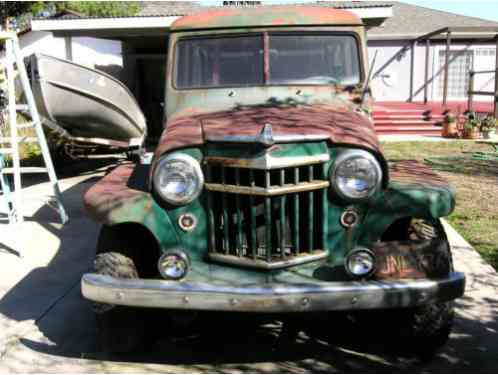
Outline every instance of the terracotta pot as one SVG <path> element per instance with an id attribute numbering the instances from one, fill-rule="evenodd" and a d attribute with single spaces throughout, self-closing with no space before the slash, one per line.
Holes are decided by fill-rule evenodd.
<path id="1" fill-rule="evenodd" d="M 456 121 L 448 122 L 445 121 L 443 125 L 442 134 L 443 137 L 448 138 L 454 138 L 458 137 L 458 130 L 457 123 Z"/>
<path id="2" fill-rule="evenodd" d="M 480 132 L 478 128 L 475 128 L 471 129 L 464 129 L 463 137 L 466 139 L 479 139 L 480 137 Z"/>

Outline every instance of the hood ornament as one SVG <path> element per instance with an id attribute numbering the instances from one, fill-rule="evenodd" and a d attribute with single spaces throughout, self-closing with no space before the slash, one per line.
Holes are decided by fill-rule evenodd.
<path id="1" fill-rule="evenodd" d="M 269 147 L 275 144 L 275 140 L 273 136 L 272 126 L 270 123 L 266 123 L 260 133 L 256 140 L 257 142 Z"/>

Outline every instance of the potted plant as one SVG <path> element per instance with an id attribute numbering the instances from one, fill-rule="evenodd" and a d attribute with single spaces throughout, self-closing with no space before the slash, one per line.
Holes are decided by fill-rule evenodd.
<path id="1" fill-rule="evenodd" d="M 487 139 L 494 138 L 495 136 L 495 132 L 497 121 L 496 119 L 490 116 L 488 116 L 482 120 L 480 128 L 483 138 Z"/>
<path id="2" fill-rule="evenodd" d="M 468 118 L 465 123 L 464 125 L 463 138 L 468 139 L 479 139 L 480 137 L 480 122 L 478 119 L 474 118 Z"/>
<path id="3" fill-rule="evenodd" d="M 447 112 L 444 118 L 443 125 L 442 136 L 446 138 L 455 138 L 458 136 L 457 117 L 452 113 L 451 112 Z"/>

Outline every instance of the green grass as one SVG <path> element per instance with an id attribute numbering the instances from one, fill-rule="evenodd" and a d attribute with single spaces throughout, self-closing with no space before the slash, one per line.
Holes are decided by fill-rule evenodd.
<path id="1" fill-rule="evenodd" d="M 37 160 L 41 156 L 41 151 L 37 143 L 33 143 L 21 142 L 19 145 L 19 155 L 21 160 L 30 163 Z M 0 136 L 10 138 L 11 134 L 10 130 L 10 126 L 5 117 L 0 119 Z M 36 137 L 35 129 L 31 128 L 18 129 L 18 137 Z M 20 114 L 17 114 L 17 120 L 18 124 L 22 124 L 28 122 L 27 118 Z M 7 164 L 10 165 L 11 161 L 11 156 L 7 154 L 5 159 Z M 1 147 L 10 147 L 10 142 L 6 143 L 1 143 Z"/>
<path id="2" fill-rule="evenodd" d="M 431 166 L 455 187 L 457 204 L 455 210 L 447 219 L 459 232 L 494 268 L 498 270 L 498 160 L 481 161 L 472 159 L 472 152 L 488 152 L 492 151 L 490 146 L 479 144 L 472 141 L 453 141 L 449 142 L 384 142 L 383 145 L 386 156 L 389 160 L 402 159 L 413 159 L 423 161 L 427 158 L 436 158 L 437 164 Z"/>

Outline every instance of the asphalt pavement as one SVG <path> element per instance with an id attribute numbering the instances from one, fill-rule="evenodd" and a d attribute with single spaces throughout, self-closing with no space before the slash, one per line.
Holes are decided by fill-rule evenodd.
<path id="1" fill-rule="evenodd" d="M 204 327 L 184 335 L 163 335 L 159 325 L 157 337 L 138 354 L 115 356 L 99 351 L 94 319 L 89 302 L 82 298 L 79 283 L 81 275 L 91 268 L 99 226 L 86 217 L 82 205 L 82 193 L 105 173 L 110 164 L 103 159 L 98 165 L 82 164 L 73 168 L 61 182 L 63 197 L 71 220 L 62 226 L 56 213 L 41 197 L 51 191 L 48 182 L 28 181 L 24 194 L 26 221 L 20 226 L 0 225 L 0 372 L 135 372 L 278 372 L 291 373 L 314 372 L 430 372 L 434 371 L 455 372 L 498 372 L 498 275 L 458 233 L 447 225 L 447 231 L 452 247 L 456 269 L 467 274 L 466 296 L 456 301 L 457 315 L 454 329 L 449 342 L 434 359 L 423 361 L 394 352 L 383 335 L 372 335 L 359 331 L 352 322 L 346 320 L 322 321 L 323 330 L 329 330 L 333 333 L 327 341 L 301 332 L 296 341 L 282 344 L 278 341 L 283 329 L 279 321 L 268 321 L 264 326 L 252 316 L 204 317 Z"/>

